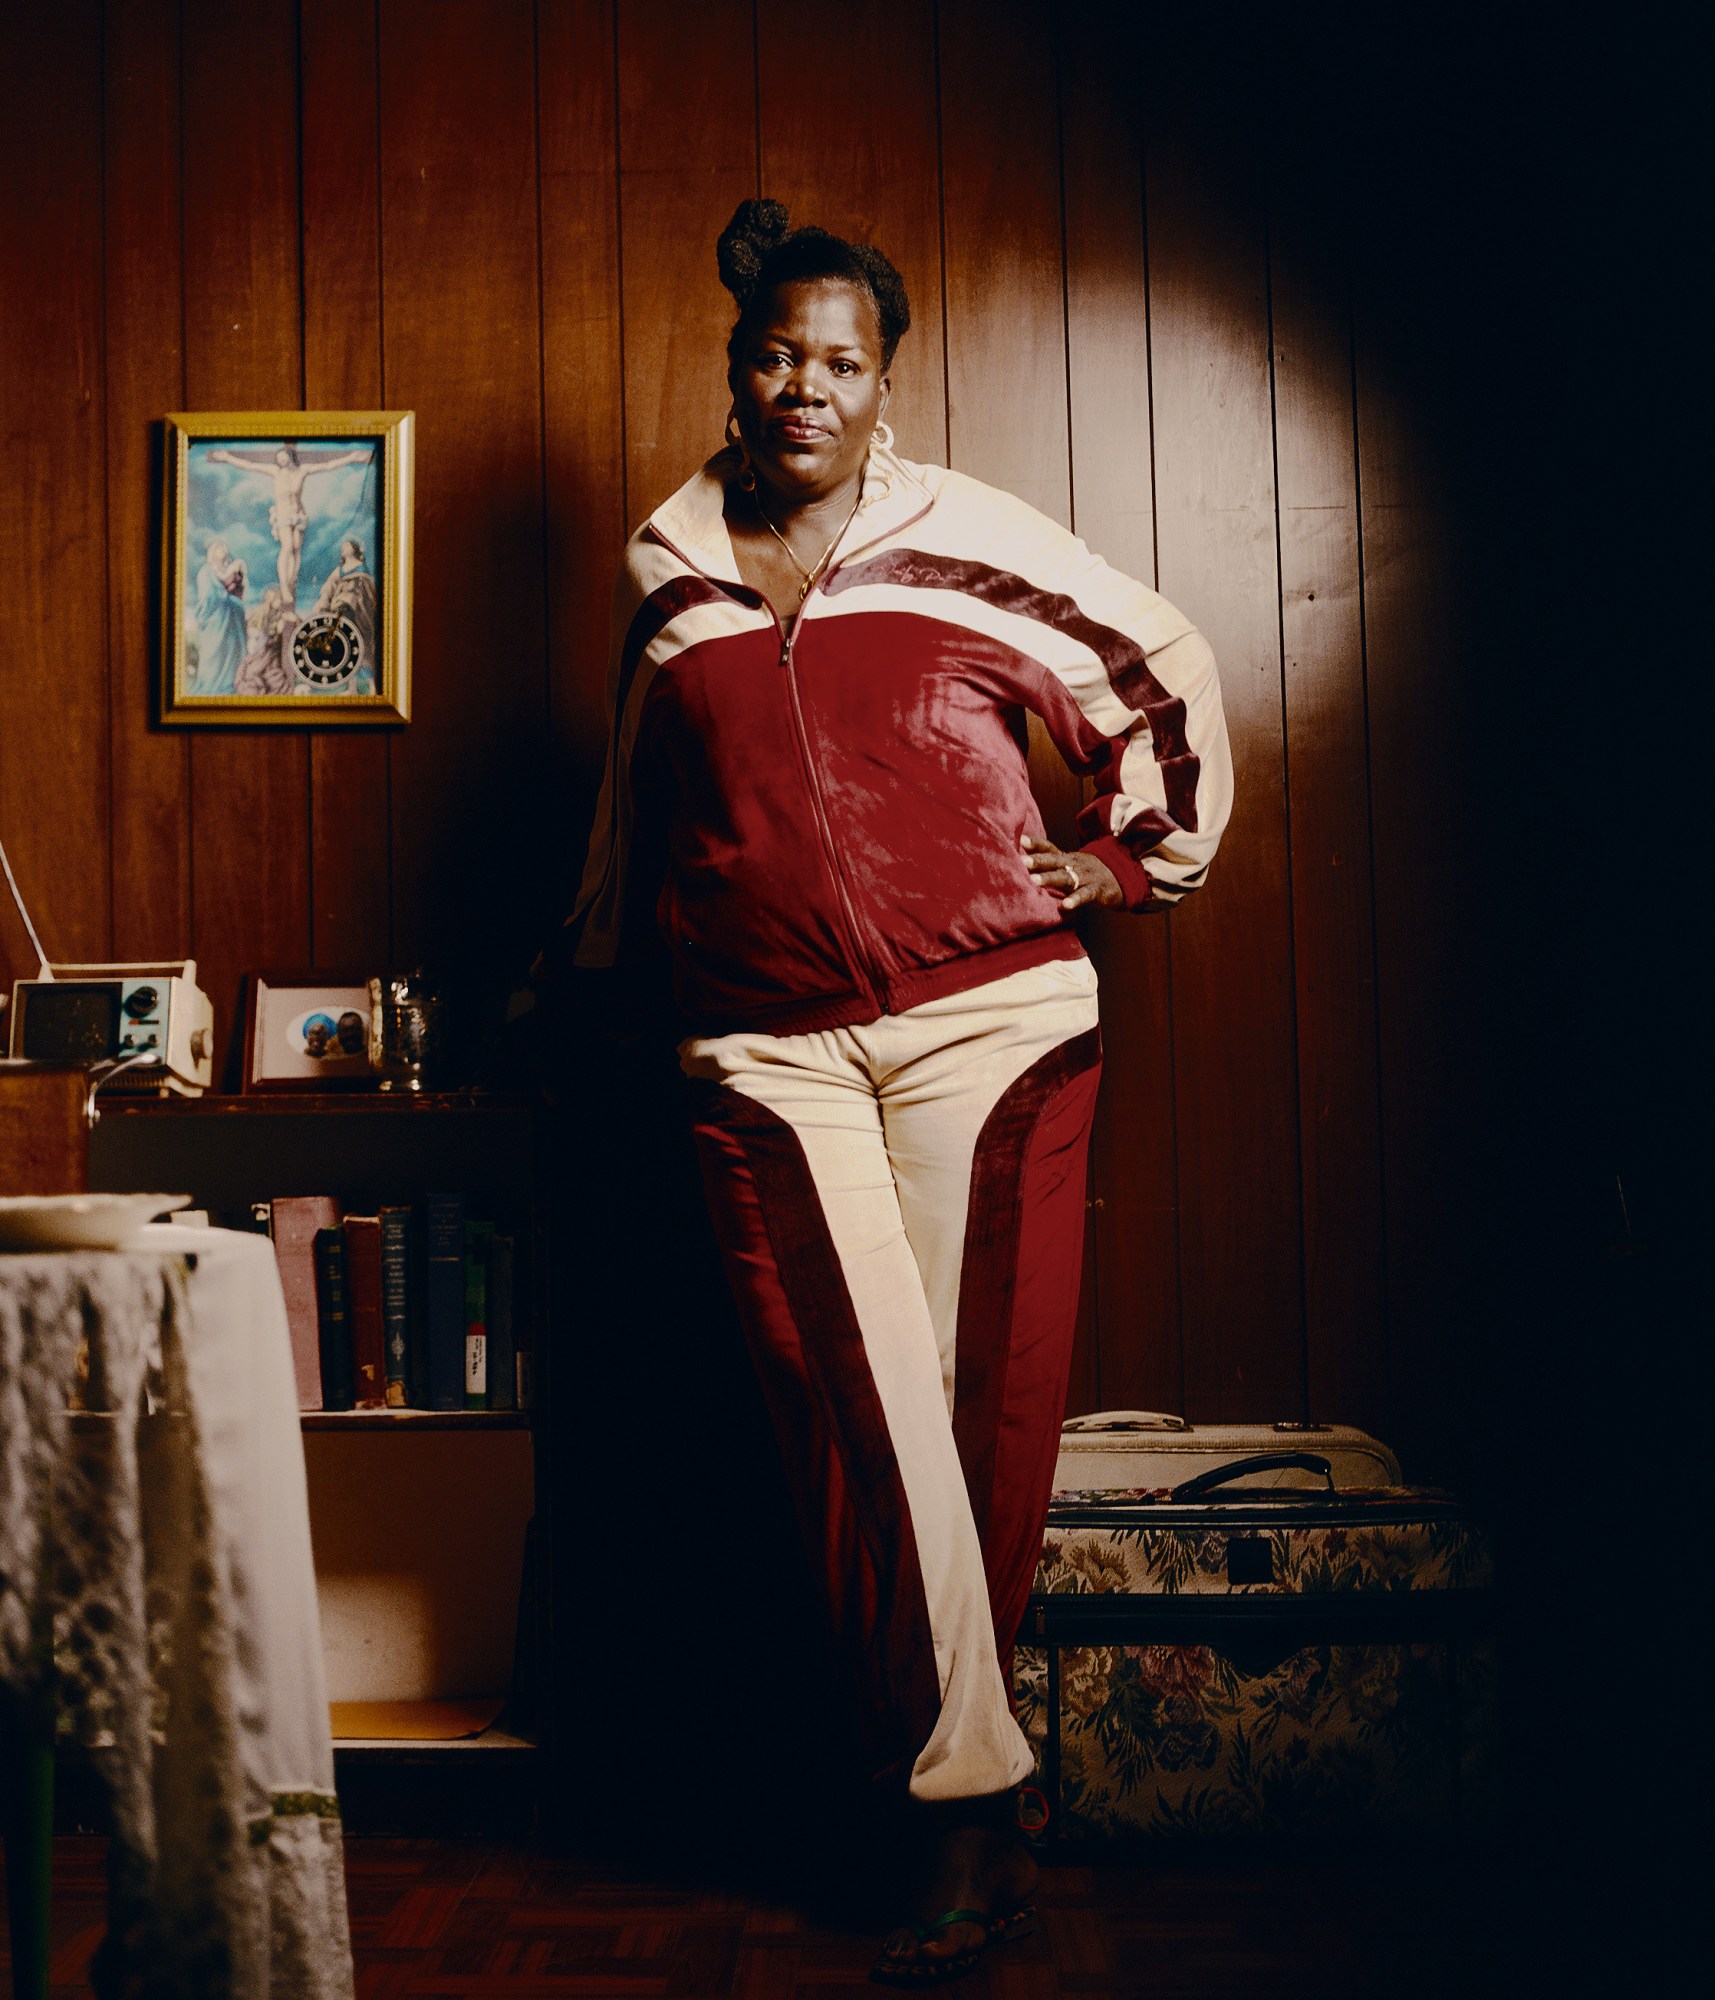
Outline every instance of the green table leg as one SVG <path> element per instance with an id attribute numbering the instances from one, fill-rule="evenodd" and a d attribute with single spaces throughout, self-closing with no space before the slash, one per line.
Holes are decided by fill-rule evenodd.
<path id="1" fill-rule="evenodd" d="M 47 2000 L 49 1966 L 49 1929 L 54 1771 L 52 1746 L 16 1712 L 0 1717 L 0 1804 L 6 1848 L 6 1873 L 14 2000 Z"/>

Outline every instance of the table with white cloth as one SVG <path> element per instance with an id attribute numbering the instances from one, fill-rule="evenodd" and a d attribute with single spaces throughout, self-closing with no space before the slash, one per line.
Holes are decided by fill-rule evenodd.
<path id="1" fill-rule="evenodd" d="M 47 1251 L 0 1255 L 0 1688 L 91 1762 L 111 1798 L 109 1931 L 91 1969 L 97 1992 L 243 2000 L 341 2000 L 353 1992 L 342 1853 L 291 1344 L 272 1245 L 262 1236 L 158 1223 L 140 1230 L 123 1251 Z"/>

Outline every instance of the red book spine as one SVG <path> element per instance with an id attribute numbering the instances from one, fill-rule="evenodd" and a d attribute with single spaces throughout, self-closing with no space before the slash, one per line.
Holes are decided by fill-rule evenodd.
<path id="1" fill-rule="evenodd" d="M 347 1247 L 348 1292 L 354 1369 L 355 1409 L 386 1408 L 386 1366 L 380 1217 L 372 1216 L 346 1216 L 344 1225 Z"/>
<path id="2" fill-rule="evenodd" d="M 339 1226 L 339 1206 L 332 1197 L 277 1197 L 271 1204 L 270 1226 L 287 1312 L 300 1410 L 319 1411 L 324 1408 L 322 1386 L 314 1238 L 319 1229 Z"/>

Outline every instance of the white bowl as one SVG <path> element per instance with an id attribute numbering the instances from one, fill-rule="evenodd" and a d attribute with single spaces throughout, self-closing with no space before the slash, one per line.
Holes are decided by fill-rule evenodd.
<path id="1" fill-rule="evenodd" d="M 139 1229 L 159 1215 L 189 1205 L 190 1195 L 147 1193 L 89 1193 L 48 1196 L 0 1197 L 0 1253 L 76 1249 L 120 1249 L 129 1246 Z"/>

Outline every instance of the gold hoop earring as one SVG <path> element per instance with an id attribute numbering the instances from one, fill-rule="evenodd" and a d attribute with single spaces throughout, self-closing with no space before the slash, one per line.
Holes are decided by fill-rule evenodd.
<path id="1" fill-rule="evenodd" d="M 753 491 L 755 486 L 755 474 L 742 438 L 737 426 L 735 408 L 729 407 L 724 434 L 726 445 L 739 453 L 740 467 L 736 477 L 737 483 L 743 491 Z"/>
<path id="2" fill-rule="evenodd" d="M 894 434 L 891 428 L 885 421 L 881 421 L 874 427 L 873 439 L 882 449 L 892 451 L 894 447 Z"/>

